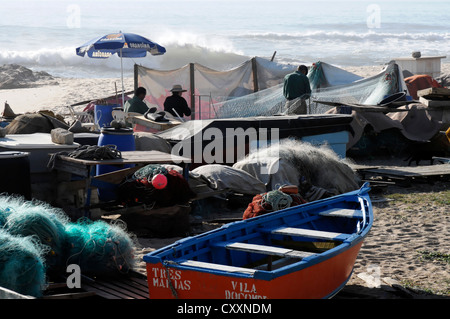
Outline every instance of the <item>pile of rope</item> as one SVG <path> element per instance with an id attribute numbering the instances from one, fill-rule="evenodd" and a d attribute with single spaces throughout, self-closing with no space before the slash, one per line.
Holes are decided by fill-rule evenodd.
<path id="1" fill-rule="evenodd" d="M 122 158 L 121 151 L 117 149 L 116 145 L 110 144 L 112 145 L 105 145 L 101 146 L 93 145 L 83 145 L 79 147 L 75 150 L 67 154 L 68 157 L 82 159 L 99 160 L 114 159 L 118 159 Z"/>
<path id="2" fill-rule="evenodd" d="M 52 154 L 48 163 L 47 168 L 53 169 L 55 164 L 55 160 L 57 156 L 61 155 L 66 156 L 73 158 L 89 160 L 98 160 L 117 159 L 121 159 L 122 157 L 121 151 L 117 149 L 116 145 L 111 144 L 109 145 L 98 146 L 96 145 L 83 145 L 72 151 L 64 151 Z"/>
<path id="3" fill-rule="evenodd" d="M 246 209 L 243 214 L 243 220 L 247 219 L 265 214 L 267 213 L 276 211 L 303 204 L 306 202 L 298 192 L 298 188 L 295 186 L 283 186 L 276 190 L 275 190 L 254 196 L 251 202 Z"/>

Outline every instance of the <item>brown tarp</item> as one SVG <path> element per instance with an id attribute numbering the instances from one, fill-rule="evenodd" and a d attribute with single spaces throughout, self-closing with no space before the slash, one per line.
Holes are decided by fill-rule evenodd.
<path id="1" fill-rule="evenodd" d="M 50 115 L 46 114 L 39 112 L 41 113 L 33 113 L 20 115 L 15 118 L 11 122 L 6 128 L 6 134 L 22 134 L 45 133 L 50 133 L 52 129 L 57 128 L 61 128 L 68 129 L 69 127 L 67 124 Z"/>

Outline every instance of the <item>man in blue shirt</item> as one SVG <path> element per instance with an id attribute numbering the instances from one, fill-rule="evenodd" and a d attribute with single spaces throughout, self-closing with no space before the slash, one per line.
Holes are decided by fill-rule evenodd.
<path id="1" fill-rule="evenodd" d="M 287 114 L 307 114 L 307 109 L 305 100 L 310 97 L 311 91 L 309 80 L 307 76 L 308 70 L 305 65 L 300 65 L 296 71 L 285 76 L 284 81 L 283 94 L 287 100 L 285 106 L 285 110 Z"/>

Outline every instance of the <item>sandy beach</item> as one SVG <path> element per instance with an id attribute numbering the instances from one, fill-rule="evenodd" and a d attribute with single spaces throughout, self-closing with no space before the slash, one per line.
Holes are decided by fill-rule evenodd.
<path id="1" fill-rule="evenodd" d="M 445 297 L 450 298 L 450 286 L 449 257 L 450 245 L 448 241 L 450 233 L 449 224 L 450 190 L 450 182 L 438 182 L 430 184 L 415 184 L 410 187 L 391 186 L 382 194 L 373 194 L 372 200 L 374 207 L 374 225 L 361 250 L 355 266 L 353 275 L 343 292 L 342 297 L 347 296 L 345 292 L 380 298 L 440 298 Z"/>
<path id="2" fill-rule="evenodd" d="M 380 193 L 373 193 L 373 200 L 375 221 L 372 229 L 364 244 L 358 257 L 352 277 L 338 298 L 450 298 L 450 263 L 449 259 L 450 243 L 450 182 L 439 181 L 432 183 L 414 183 L 411 187 L 389 186 Z M 36 111 L 44 109 L 68 115 L 68 105 L 109 96 L 115 94 L 115 85 L 120 89 L 120 77 L 114 78 L 87 79 L 55 78 L 33 83 L 33 87 L 0 90 L 0 111 L 6 101 L 16 114 Z M 180 238 L 140 238 L 139 256 L 171 243 Z M 344 68 L 349 71 L 364 77 L 368 77 L 378 74 L 383 69 L 383 65 Z M 133 89 L 133 78 L 125 78 L 125 91 Z M 406 161 L 384 161 L 386 165 L 407 165 Z M 450 74 L 450 63 L 441 65 L 442 74 Z M 145 264 L 141 261 L 137 270 L 145 274 Z M 83 106 L 78 106 L 75 110 L 82 110 Z M 363 161 L 357 164 L 369 164 Z"/>

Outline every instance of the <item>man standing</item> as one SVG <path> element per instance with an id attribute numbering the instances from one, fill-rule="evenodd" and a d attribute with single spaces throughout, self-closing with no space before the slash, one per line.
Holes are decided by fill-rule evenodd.
<path id="1" fill-rule="evenodd" d="M 191 111 L 186 101 L 182 96 L 182 93 L 188 91 L 183 89 L 181 85 L 175 84 L 171 90 L 172 96 L 167 97 L 164 103 L 164 111 L 169 113 L 176 117 L 183 117 L 184 115 L 189 116 L 191 115 Z"/>
<path id="2" fill-rule="evenodd" d="M 300 65 L 296 71 L 292 73 L 285 76 L 284 81 L 283 94 L 287 100 L 285 106 L 287 114 L 307 114 L 307 108 L 305 100 L 310 97 L 311 91 L 309 80 L 307 76 L 308 70 L 305 65 Z"/>
<path id="3" fill-rule="evenodd" d="M 148 111 L 148 107 L 144 101 L 143 101 L 146 95 L 146 89 L 142 87 L 138 87 L 135 91 L 134 97 L 130 100 L 126 101 L 125 105 L 124 106 L 124 112 L 132 112 L 139 113 L 143 114 Z"/>

